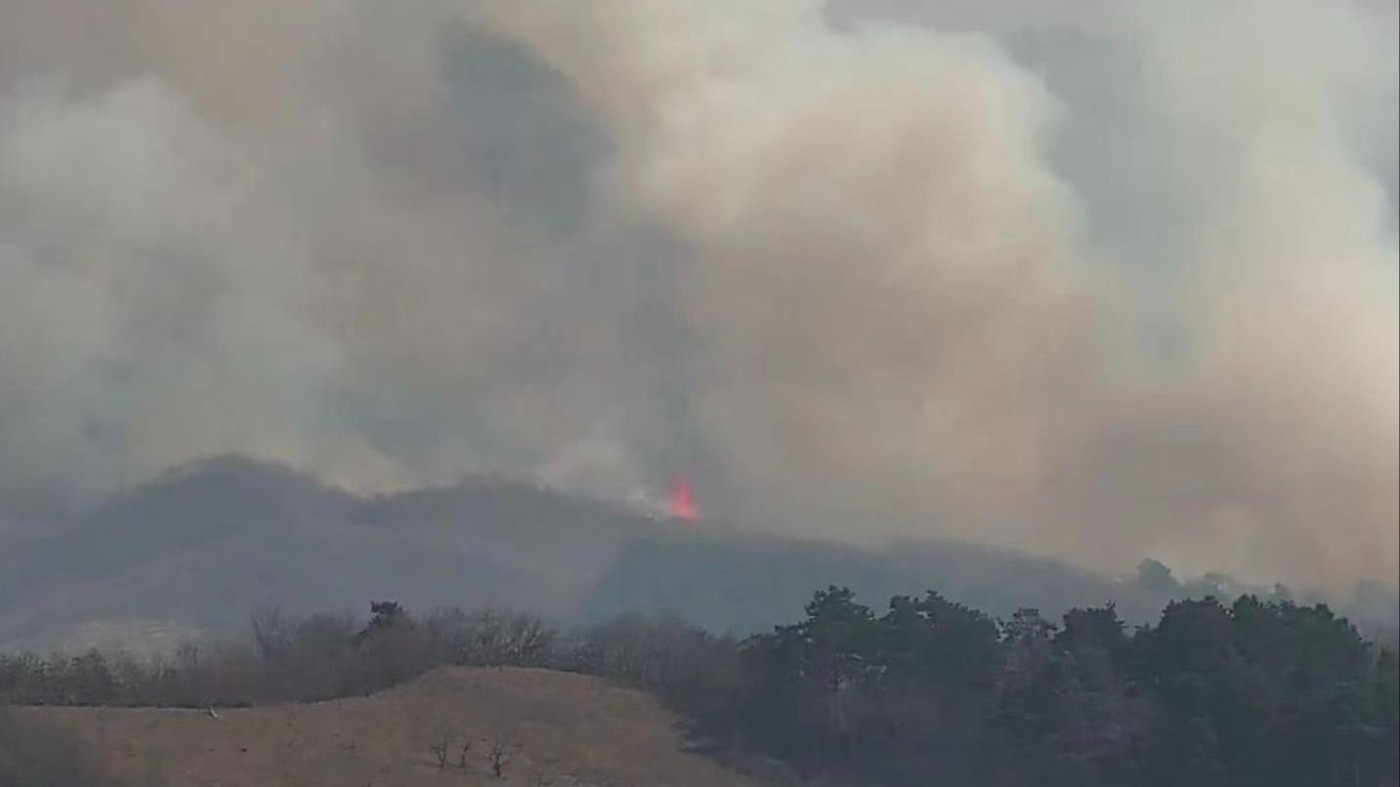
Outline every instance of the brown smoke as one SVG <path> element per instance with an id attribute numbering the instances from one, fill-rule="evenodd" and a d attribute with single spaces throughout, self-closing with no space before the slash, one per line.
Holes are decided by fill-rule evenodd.
<path id="1" fill-rule="evenodd" d="M 236 450 L 289 461 L 355 486 L 440 482 L 470 468 L 525 473 L 615 496 L 664 485 L 669 472 L 700 472 L 707 514 L 785 530 L 864 540 L 921 534 L 965 537 L 1037 550 L 1115 569 L 1152 554 L 1186 567 L 1333 585 L 1397 571 L 1397 309 L 1395 295 L 1396 34 L 1383 2 L 1077 3 L 1051 14 L 1044 5 L 947 3 L 690 0 L 581 3 L 314 0 L 306 3 L 10 0 L 0 13 L 0 490 L 77 495 L 141 477 L 193 455 Z M 1169 352 L 1142 337 L 1161 323 L 1175 339 Z M 1080 51 L 1116 68 L 1080 68 Z"/>

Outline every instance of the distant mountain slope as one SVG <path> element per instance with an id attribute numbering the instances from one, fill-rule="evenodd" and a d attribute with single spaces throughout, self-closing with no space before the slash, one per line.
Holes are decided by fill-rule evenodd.
<path id="1" fill-rule="evenodd" d="M 609 566 L 624 532 L 637 534 L 658 524 L 592 503 L 506 482 L 470 481 L 460 487 L 363 500 L 281 467 L 236 457 L 222 457 L 192 464 L 117 496 L 57 534 L 41 538 L 12 538 L 0 553 L 0 644 L 41 647 L 93 622 L 121 619 L 143 627 L 156 623 L 213 630 L 243 625 L 254 606 L 277 602 L 294 611 L 359 611 L 370 598 L 391 597 L 413 607 L 507 605 L 563 616 Z"/>
<path id="2" fill-rule="evenodd" d="M 1131 597 L 1128 609 L 1150 605 L 1129 587 L 1049 561 L 1001 551 L 950 543 L 909 544 L 889 549 L 863 549 L 846 545 L 755 537 L 721 539 L 698 534 L 688 538 L 650 538 L 627 543 L 613 566 L 584 602 L 584 614 L 594 621 L 633 611 L 672 614 L 714 630 L 753 634 L 792 616 L 810 600 L 814 590 L 833 584 L 850 587 L 873 605 L 896 594 L 919 595 L 931 588 L 996 615 L 1008 615 L 1022 604 L 1039 604 L 1052 614 L 1071 606 L 1103 603 L 1107 599 Z"/>
<path id="3" fill-rule="evenodd" d="M 726 770 L 706 758 L 684 751 L 676 720 L 644 694 L 610 686 L 593 678 L 541 670 L 453 668 L 434 672 L 410 684 L 369 697 L 313 704 L 218 710 L 214 716 L 197 710 L 32 708 L 20 710 L 74 730 L 119 775 L 139 780 L 156 767 L 173 786 L 267 787 L 271 785 L 374 785 L 378 787 L 414 787 L 433 785 L 575 785 L 593 787 L 757 787 L 757 782 Z M 489 754 L 497 744 L 503 749 L 502 779 L 494 775 Z M 446 741 L 445 763 L 440 766 L 433 747 Z"/>
<path id="4" fill-rule="evenodd" d="M 1141 576 L 1119 581 L 1014 552 L 950 542 L 907 542 L 880 549 L 762 535 L 715 521 L 687 523 L 650 517 L 601 502 L 513 481 L 472 477 L 454 486 L 363 499 L 277 465 L 229 455 L 193 463 L 115 496 L 55 534 L 0 536 L 0 649 L 78 647 L 113 641 L 153 647 L 196 632 L 242 628 L 255 607 L 277 602 L 291 612 L 361 612 L 371 598 L 392 598 L 419 612 L 445 606 L 508 606 L 565 620 L 595 620 L 630 611 L 671 613 L 721 632 L 755 633 L 796 614 L 815 588 L 847 584 L 872 604 L 895 593 L 918 594 L 930 588 L 999 616 L 1030 604 L 1052 617 L 1070 606 L 1115 601 L 1127 620 L 1148 620 L 1172 597 L 1240 590 L 1216 580 L 1180 584 L 1161 564 L 1147 563 Z M 1367 586 L 1346 611 L 1374 633 L 1394 632 L 1397 606 L 1395 589 Z"/>

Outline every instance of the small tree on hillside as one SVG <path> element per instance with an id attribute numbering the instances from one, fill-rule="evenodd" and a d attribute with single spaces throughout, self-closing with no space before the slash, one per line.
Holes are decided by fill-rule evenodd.
<path id="1" fill-rule="evenodd" d="M 498 779 L 503 778 L 505 769 L 512 762 L 512 753 L 516 747 L 507 741 L 504 736 L 498 734 L 488 741 L 488 747 L 486 753 L 488 763 L 494 777 Z"/>
<path id="2" fill-rule="evenodd" d="M 396 602 L 388 601 L 371 602 L 371 621 L 355 636 L 355 642 L 364 658 L 368 674 L 368 684 L 364 688 L 372 691 L 393 685 L 420 674 L 431 666 L 431 654 L 428 640 L 418 623 Z"/>
<path id="3" fill-rule="evenodd" d="M 439 769 L 445 769 L 452 747 L 452 730 L 446 725 L 440 725 L 434 733 L 430 747 L 430 751 L 437 763 Z"/>

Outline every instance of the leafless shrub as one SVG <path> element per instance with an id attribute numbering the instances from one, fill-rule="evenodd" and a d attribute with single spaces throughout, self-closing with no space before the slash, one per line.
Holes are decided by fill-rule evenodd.
<path id="1" fill-rule="evenodd" d="M 487 760 L 494 777 L 498 779 L 503 778 L 505 769 L 512 762 L 512 755 L 516 747 L 503 737 L 498 735 L 488 741 Z"/>
<path id="2" fill-rule="evenodd" d="M 450 728 L 444 725 L 435 732 L 430 748 L 431 752 L 437 763 L 439 769 L 444 769 L 447 764 L 452 747 L 452 733 Z"/>

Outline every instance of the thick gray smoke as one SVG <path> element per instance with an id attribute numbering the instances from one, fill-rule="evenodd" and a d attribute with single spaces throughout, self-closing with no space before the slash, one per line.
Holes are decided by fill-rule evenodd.
<path id="1" fill-rule="evenodd" d="M 359 489 L 438 482 L 478 469 L 526 475 L 611 496 L 648 495 L 672 472 L 694 473 L 703 510 L 765 528 L 863 540 L 924 533 L 1022 547 L 1116 569 L 1150 554 L 1186 568 L 1336 585 L 1397 572 L 1397 402 L 1400 380 L 1396 291 L 1397 41 L 1394 3 L 1288 0 L 1045 3 L 878 0 L 523 1 L 0 0 L 0 495 L 11 510 L 47 510 L 203 454 L 234 451 L 286 461 Z"/>

